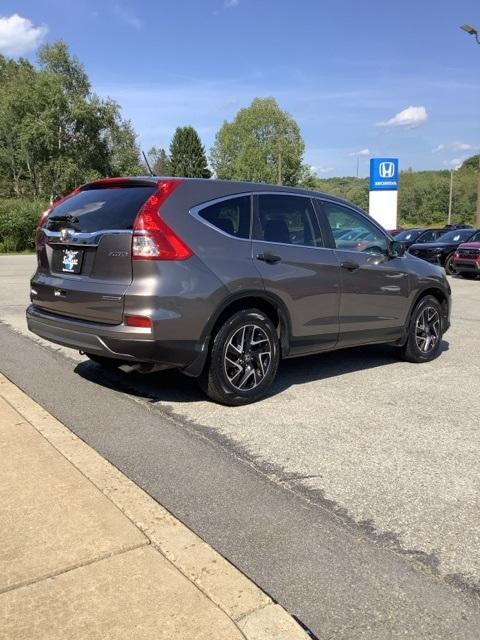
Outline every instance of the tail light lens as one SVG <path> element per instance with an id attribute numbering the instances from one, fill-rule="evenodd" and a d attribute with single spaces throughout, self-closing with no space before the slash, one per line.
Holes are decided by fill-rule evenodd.
<path id="1" fill-rule="evenodd" d="M 43 227 L 49 214 L 52 209 L 52 207 L 50 207 L 41 213 L 37 222 L 36 228 L 38 229 Z"/>
<path id="2" fill-rule="evenodd" d="M 171 229 L 161 217 L 160 212 L 161 206 L 179 185 L 181 180 L 170 180 L 160 181 L 156 192 L 144 204 L 135 221 L 133 229 L 132 250 L 132 258 L 138 260 L 186 260 L 194 254 L 191 250 L 175 232 Z"/>

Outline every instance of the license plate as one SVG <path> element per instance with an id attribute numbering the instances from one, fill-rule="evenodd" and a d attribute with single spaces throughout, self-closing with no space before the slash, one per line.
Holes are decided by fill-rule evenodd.
<path id="1" fill-rule="evenodd" d="M 83 250 L 64 249 L 62 252 L 61 267 L 61 271 L 67 273 L 72 273 L 77 274 L 81 272 L 83 257 Z"/>

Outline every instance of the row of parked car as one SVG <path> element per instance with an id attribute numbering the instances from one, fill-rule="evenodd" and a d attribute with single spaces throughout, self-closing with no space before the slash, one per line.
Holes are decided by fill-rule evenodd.
<path id="1" fill-rule="evenodd" d="M 457 274 L 465 278 L 476 278 L 480 273 L 480 229 L 476 229 L 468 225 L 448 225 L 441 228 L 417 228 L 389 231 L 396 239 L 403 243 L 411 254 L 435 264 L 439 264 L 444 267 L 447 274 L 452 275 Z"/>

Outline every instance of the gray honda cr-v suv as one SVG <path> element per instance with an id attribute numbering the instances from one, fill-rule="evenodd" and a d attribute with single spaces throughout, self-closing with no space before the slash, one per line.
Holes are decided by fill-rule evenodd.
<path id="1" fill-rule="evenodd" d="M 443 333 L 449 327 L 450 289 L 442 269 L 410 255 L 364 212 L 343 200 L 320 193 L 270 185 L 200 179 L 139 177 L 103 179 L 84 185 L 46 211 L 35 234 L 39 265 L 31 281 L 31 303 L 26 313 L 30 330 L 48 340 L 80 350 L 97 363 L 113 366 L 128 363 L 143 372 L 175 367 L 198 379 L 211 399 L 229 405 L 245 404 L 262 398 L 275 377 L 280 359 L 351 346 L 378 343 L 392 343 L 400 357 L 413 362 L 426 362 L 438 356 Z"/>

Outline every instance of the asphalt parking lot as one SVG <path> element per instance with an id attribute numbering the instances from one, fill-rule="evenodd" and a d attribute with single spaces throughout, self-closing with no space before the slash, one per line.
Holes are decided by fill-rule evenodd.
<path id="1" fill-rule="evenodd" d="M 480 282 L 450 278 L 453 294 L 452 329 L 446 334 L 441 357 L 430 364 L 416 365 L 396 361 L 389 347 L 378 346 L 338 352 L 283 362 L 272 395 L 261 403 L 239 408 L 225 408 L 206 401 L 192 380 L 175 373 L 164 372 L 146 376 L 115 373 L 132 394 L 164 408 L 183 421 L 218 438 L 278 483 L 290 486 L 316 504 L 320 504 L 379 542 L 423 563 L 448 581 L 471 591 L 480 591 L 480 434 L 480 366 Z M 25 334 L 24 310 L 28 300 L 28 280 L 36 262 L 34 256 L 0 256 L 0 319 Z M 79 353 L 58 349 L 77 360 L 83 360 Z"/>

